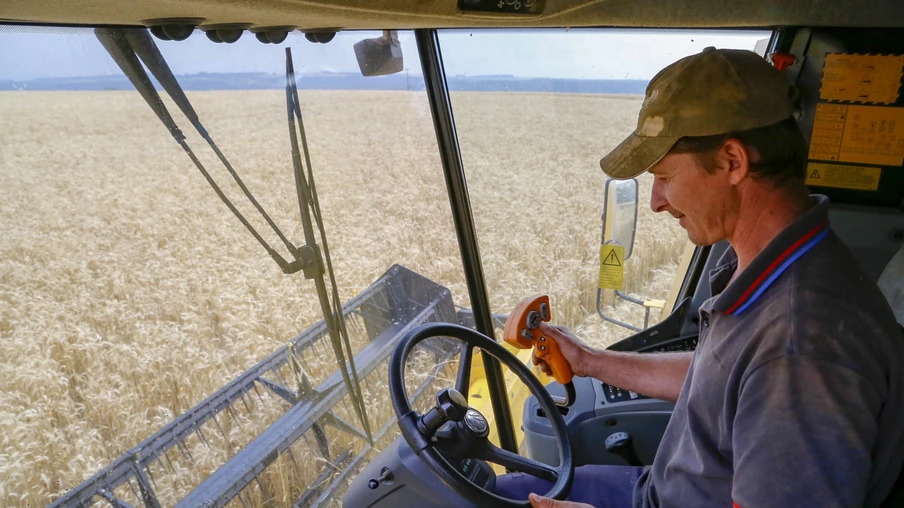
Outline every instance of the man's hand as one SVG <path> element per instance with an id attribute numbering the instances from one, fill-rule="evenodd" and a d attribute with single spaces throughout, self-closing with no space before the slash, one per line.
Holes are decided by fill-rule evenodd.
<path id="1" fill-rule="evenodd" d="M 563 356 L 570 366 L 574 375 L 581 377 L 586 377 L 590 375 L 587 369 L 588 361 L 591 361 L 596 351 L 583 343 L 565 326 L 551 325 L 541 321 L 539 328 L 540 333 L 555 340 Z M 550 368 L 546 362 L 538 359 L 532 352 L 532 361 L 534 365 L 538 365 L 543 372 L 548 375 L 552 375 Z"/>
<path id="2" fill-rule="evenodd" d="M 529 502 L 533 508 L 594 508 L 592 505 L 567 501 L 561 501 L 555 500 L 531 493 L 529 496 Z"/>

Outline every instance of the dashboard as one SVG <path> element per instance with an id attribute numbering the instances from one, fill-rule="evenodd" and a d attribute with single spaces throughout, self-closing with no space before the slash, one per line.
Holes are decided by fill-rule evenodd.
<path id="1" fill-rule="evenodd" d="M 559 408 L 568 427 L 575 458 L 575 465 L 596 464 L 629 465 L 632 452 L 643 465 L 651 463 L 670 417 L 673 403 L 651 398 L 607 384 L 591 378 L 574 378 L 576 401 L 570 408 Z M 558 449 L 549 421 L 534 396 L 530 396 L 525 402 L 522 425 L 525 435 L 523 451 L 531 458 L 552 465 L 559 464 Z M 689 352 L 696 350 L 698 335 L 694 333 L 645 347 L 637 351 L 644 353 Z M 565 395 L 565 390 L 562 385 L 554 382 L 546 387 L 552 395 Z M 608 447 L 599 445 L 609 438 L 621 442 L 623 446 Z M 630 452 L 624 447 L 624 439 L 630 440 Z"/>
<path id="2" fill-rule="evenodd" d="M 464 459 L 460 461 L 454 461 L 447 458 L 451 464 L 456 465 L 459 472 L 473 483 L 487 490 L 492 490 L 491 487 L 495 485 L 495 474 L 489 464 L 485 461 L 469 458 Z"/>

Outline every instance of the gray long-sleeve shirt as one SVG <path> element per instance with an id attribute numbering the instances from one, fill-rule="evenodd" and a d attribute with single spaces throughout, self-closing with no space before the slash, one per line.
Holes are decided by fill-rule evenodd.
<path id="1" fill-rule="evenodd" d="M 902 467 L 904 441 L 904 337 L 883 295 L 859 268 L 856 259 L 828 227 L 828 199 L 814 195 L 814 206 L 787 228 L 729 285 L 738 262 L 734 250 L 727 251 L 709 278 L 714 296 L 700 308 L 700 340 L 680 395 L 652 467 L 637 482 L 634 503 L 635 507 L 738 507 L 742 508 L 878 506 L 888 493 Z"/>

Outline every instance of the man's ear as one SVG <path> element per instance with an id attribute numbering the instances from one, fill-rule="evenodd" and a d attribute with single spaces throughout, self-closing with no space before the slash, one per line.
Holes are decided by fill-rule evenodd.
<path id="1" fill-rule="evenodd" d="M 733 138 L 729 138 L 723 144 L 719 154 L 722 163 L 728 170 L 729 181 L 734 185 L 738 185 L 748 177 L 749 173 L 750 159 L 750 155 L 745 145 L 738 140 Z"/>

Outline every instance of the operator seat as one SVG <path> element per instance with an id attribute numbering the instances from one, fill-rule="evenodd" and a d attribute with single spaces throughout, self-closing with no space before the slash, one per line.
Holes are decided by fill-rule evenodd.
<path id="1" fill-rule="evenodd" d="M 898 322 L 904 327 L 904 246 L 892 257 L 877 281 L 878 286 L 888 300 Z M 889 495 L 883 503 L 881 508 L 892 508 L 904 506 L 904 470 L 902 470 Z"/>

